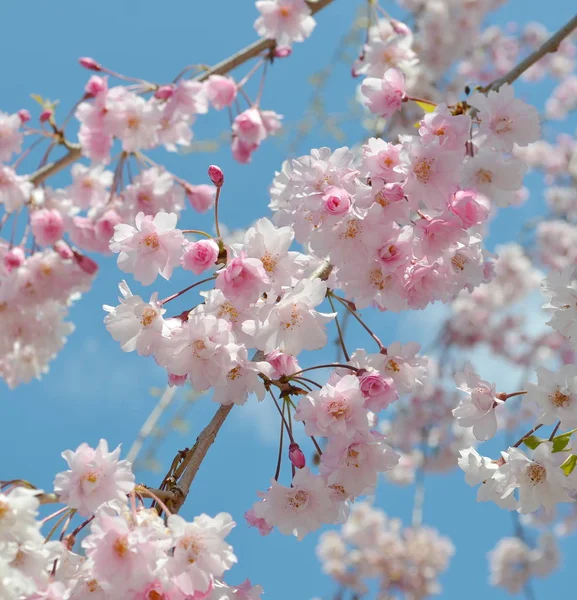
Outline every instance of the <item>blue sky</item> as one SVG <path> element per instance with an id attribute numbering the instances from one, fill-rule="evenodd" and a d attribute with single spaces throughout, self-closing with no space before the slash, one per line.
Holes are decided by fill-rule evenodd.
<path id="1" fill-rule="evenodd" d="M 187 63 L 215 63 L 256 39 L 252 26 L 256 13 L 252 0 L 219 0 L 162 4 L 149 0 L 103 0 L 90 4 L 61 0 L 46 6 L 27 0 L 0 5 L 0 20 L 7 24 L 0 39 L 0 54 L 3 58 L 0 82 L 0 110 L 11 112 L 23 107 L 34 110 L 31 92 L 59 101 L 64 112 L 76 101 L 89 74 L 75 64 L 78 56 L 91 56 L 116 71 L 157 81 L 168 81 Z M 101 260 L 101 270 L 93 289 L 70 311 L 77 329 L 43 380 L 10 392 L 1 382 L 2 421 L 0 479 L 22 477 L 48 489 L 55 473 L 65 467 L 59 452 L 85 441 L 94 446 L 101 437 L 127 450 L 156 401 L 148 390 L 164 385 L 164 373 L 149 360 L 121 352 L 102 326 L 104 303 L 114 304 L 121 275 L 112 259 Z M 231 512 L 239 525 L 230 537 L 240 562 L 227 579 L 233 584 L 247 578 L 264 586 L 266 597 L 280 600 L 318 596 L 329 599 L 334 590 L 332 582 L 321 573 L 314 551 L 316 535 L 299 542 L 276 533 L 264 539 L 245 526 L 242 516 L 255 500 L 255 491 L 266 489 L 276 463 L 277 420 L 270 406 L 252 403 L 234 409 L 196 479 L 183 514 Z M 452 539 L 457 551 L 449 570 L 442 578 L 444 600 L 460 599 L 465 592 L 469 600 L 506 597 L 489 587 L 486 554 L 501 536 L 511 533 L 511 516 L 492 505 L 474 503 L 475 491 L 465 485 L 460 471 L 448 476 L 428 476 L 424 521 Z M 285 156 L 288 137 L 266 142 L 247 167 L 235 164 L 226 145 L 214 154 L 163 155 L 165 166 L 193 183 L 205 183 L 207 164 L 218 163 L 227 174 L 222 200 L 222 220 L 231 227 L 245 227 L 267 212 L 267 188 Z M 318 28 L 308 43 L 295 46 L 293 55 L 272 67 L 261 105 L 283 114 L 290 130 L 304 116 L 312 91 L 307 78 L 329 62 L 341 37 L 347 32 L 361 0 L 339 0 L 318 15 Z M 434 308 L 423 313 L 394 316 L 370 313 L 366 317 L 384 341 L 430 341 L 442 309 Z M 512 0 L 492 17 L 492 22 L 539 20 L 553 31 L 571 18 L 571 2 L 556 0 L 546 4 L 533 0 Z M 492 225 L 489 247 L 517 236 L 524 220 L 544 212 L 539 177 L 532 175 L 526 180 L 532 194 L 526 206 L 504 210 Z M 207 396 L 196 403 L 188 414 L 190 430 L 187 434 L 172 432 L 156 456 L 166 467 L 178 449 L 191 444 L 216 408 Z M 356 87 L 347 65 L 337 65 L 325 94 L 328 111 L 343 112 Z M 409 523 L 414 491 L 382 483 L 375 500 L 390 515 Z M 549 580 L 535 582 L 536 597 L 559 594 L 572 583 L 570 567 L 577 545 L 563 540 L 564 564 Z M 228 126 L 225 112 L 200 118 L 194 131 L 198 140 L 218 137 Z M 299 155 L 322 145 L 339 146 L 326 132 L 316 130 L 298 147 Z M 186 228 L 212 227 L 208 219 L 186 210 L 181 221 Z M 156 286 L 162 297 L 186 285 L 183 274 Z M 539 86 L 519 86 L 524 97 L 539 105 L 547 95 Z M 352 326 L 347 334 L 353 348 L 370 343 Z M 354 144 L 363 135 L 359 127 L 346 125 L 347 143 Z M 136 477 L 151 486 L 160 481 L 160 476 L 141 470 Z M 67 176 L 58 176 L 50 183 L 55 187 L 68 184 Z M 515 386 L 501 369 L 502 387 Z M 562 130 L 557 126 L 547 126 L 548 135 Z M 323 357 L 333 358 L 332 347 Z"/>

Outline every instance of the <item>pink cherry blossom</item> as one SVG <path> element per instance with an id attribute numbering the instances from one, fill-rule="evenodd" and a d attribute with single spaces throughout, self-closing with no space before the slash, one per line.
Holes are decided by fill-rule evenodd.
<path id="1" fill-rule="evenodd" d="M 238 115 L 234 120 L 232 128 L 233 134 L 240 139 L 243 143 L 251 145 L 256 144 L 260 144 L 267 136 L 267 131 L 264 125 L 260 112 L 258 108 L 253 107 L 246 110 Z"/>
<path id="2" fill-rule="evenodd" d="M 61 239 L 65 229 L 64 225 L 64 221 L 60 213 L 56 210 L 40 209 L 32 212 L 30 216 L 31 229 L 37 243 L 42 246 L 48 246 L 53 244 L 57 241 Z"/>
<path id="3" fill-rule="evenodd" d="M 257 0 L 256 7 L 262 15 L 255 22 L 255 28 L 258 34 L 264 37 L 275 40 L 279 46 L 286 46 L 290 47 L 293 42 L 301 42 L 311 35 L 316 23 L 311 15 L 311 11 L 305 0 Z"/>
<path id="4" fill-rule="evenodd" d="M 335 385 L 327 384 L 320 390 L 312 392 L 300 400 L 294 417 L 295 421 L 304 421 L 307 435 L 334 436 L 340 436 L 350 439 L 358 433 L 368 432 L 368 422 L 366 410 L 364 407 L 365 399 L 360 389 L 359 381 L 355 375 L 346 375 L 338 380 Z"/>
<path id="5" fill-rule="evenodd" d="M 13 154 L 20 153 L 23 139 L 23 135 L 20 129 L 22 122 L 21 118 L 18 113 L 10 115 L 0 111 L 0 162 L 6 162 L 10 160 Z"/>
<path id="6" fill-rule="evenodd" d="M 332 500 L 322 477 L 312 474 L 307 466 L 297 471 L 293 478 L 291 487 L 286 487 L 271 478 L 271 486 L 267 492 L 260 494 L 263 500 L 254 504 L 252 510 L 255 517 L 263 519 L 271 526 L 286 534 L 293 534 L 299 539 L 303 539 L 306 534 L 319 528 L 323 524 L 335 522 L 338 512 L 338 505 Z"/>
<path id="7" fill-rule="evenodd" d="M 215 190 L 214 186 L 203 184 L 199 185 L 187 185 L 185 188 L 186 197 L 194 209 L 201 213 L 207 212 L 209 210 L 213 207 L 215 199 Z"/>
<path id="8" fill-rule="evenodd" d="M 78 510 L 81 515 L 90 516 L 103 504 L 113 502 L 125 502 L 126 495 L 133 489 L 135 480 L 131 470 L 131 464 L 124 460 L 119 461 L 120 451 L 120 445 L 112 452 L 108 452 L 108 443 L 101 439 L 96 449 L 91 448 L 85 443 L 81 444 L 75 451 L 67 450 L 61 454 L 70 466 L 70 470 L 57 474 L 54 483 L 54 488 L 61 501 Z"/>
<path id="9" fill-rule="evenodd" d="M 212 75 L 206 80 L 205 87 L 206 93 L 209 100 L 216 110 L 220 110 L 226 106 L 230 106 L 233 102 L 237 93 L 237 86 L 232 78 L 219 75 Z"/>
<path id="10" fill-rule="evenodd" d="M 251 258 L 242 255 L 231 259 L 223 270 L 219 271 L 214 287 L 221 290 L 229 300 L 245 305 L 256 301 L 262 293 L 268 289 L 270 282 L 262 263 L 259 259 Z"/>
<path id="11" fill-rule="evenodd" d="M 381 79 L 369 77 L 364 80 L 361 86 L 361 92 L 366 98 L 365 102 L 370 111 L 384 118 L 388 118 L 400 109 L 405 95 L 405 80 L 401 71 L 397 69 L 393 68 L 387 70 Z"/>
<path id="12" fill-rule="evenodd" d="M 197 242 L 189 243 L 184 247 L 184 251 L 181 258 L 181 264 L 184 269 L 191 271 L 198 275 L 215 265 L 219 252 L 219 248 L 217 243 L 213 240 L 201 240 Z"/>
<path id="13" fill-rule="evenodd" d="M 135 228 L 127 224 L 120 224 L 115 226 L 115 233 L 110 245 L 112 252 L 119 253 L 118 262 L 119 268 L 125 272 L 134 273 L 135 279 L 145 285 L 151 284 L 159 273 L 164 279 L 169 279 L 175 266 L 180 263 L 181 249 L 184 237 L 180 230 L 176 229 L 177 215 L 173 213 L 157 213 L 155 217 L 145 215 L 141 212 L 135 218 Z"/>

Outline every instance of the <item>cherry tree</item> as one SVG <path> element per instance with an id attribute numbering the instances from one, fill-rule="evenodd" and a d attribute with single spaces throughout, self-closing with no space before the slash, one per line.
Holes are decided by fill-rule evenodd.
<path id="1" fill-rule="evenodd" d="M 100 255 L 112 255 L 118 267 L 118 295 L 102 307 L 102 325 L 123 353 L 135 352 L 143 366 L 155 364 L 165 373 L 166 388 L 127 455 L 104 440 L 70 449 L 62 439 L 64 464 L 49 490 L 15 476 L 0 481 L 0 599 L 256 600 L 264 592 L 258 582 L 230 582 L 227 572 L 238 562 L 227 537 L 236 524 L 228 512 L 182 517 L 203 461 L 226 420 L 249 403 L 272 406 L 279 426 L 277 467 L 262 479 L 240 527 L 253 527 L 255 542 L 275 531 L 298 541 L 324 528 L 316 546 L 321 569 L 335 582 L 335 598 L 422 598 L 441 592 L 439 578 L 460 548 L 424 521 L 425 475 L 461 469 L 463 485 L 476 487 L 477 502 L 492 502 L 515 517 L 512 532 L 498 531 L 489 558 L 491 584 L 532 597 L 531 578 L 549 576 L 559 564 L 557 537 L 571 533 L 577 521 L 577 456 L 571 449 L 577 427 L 577 274 L 575 267 L 577 144 L 570 133 L 548 140 L 543 123 L 566 120 L 576 107 L 577 15 L 553 33 L 533 22 L 507 31 L 484 25 L 501 0 L 399 1 L 407 19 L 393 18 L 377 0 L 362 2 L 363 17 L 354 26 L 363 37 L 349 66 L 362 135 L 347 146 L 312 148 L 305 155 L 287 158 L 270 177 L 269 210 L 243 231 L 229 232 L 218 210 L 236 199 L 226 171 L 201 152 L 194 159 L 204 165 L 205 179 L 193 182 L 167 169 L 161 157 L 190 148 L 197 123 L 210 111 L 220 112 L 228 130 L 228 149 L 250 176 L 252 155 L 263 152 L 282 128 L 283 116 L 266 104 L 267 73 L 291 60 L 292 49 L 323 28 L 322 10 L 339 0 L 258 0 L 253 8 L 258 41 L 212 67 L 192 64 L 156 83 L 120 72 L 92 57 L 79 57 L 87 82 L 63 118 L 56 103 L 36 95 L 37 109 L 0 114 L 0 376 L 13 389 L 45 374 L 74 330 L 68 310 L 98 279 Z M 179 389 L 190 388 L 200 403 L 214 402 L 216 409 L 192 446 L 177 451 L 162 480 L 137 482 L 131 464 Z M 529 240 L 514 240 L 489 252 L 487 240 L 494 215 L 525 200 L 524 178 L 530 169 L 543 180 L 550 214 L 525 226 Z M 445 305 L 437 339 L 425 353 L 418 343 L 395 341 L 379 323 L 384 313 L 415 313 L 433 305 Z M 383 478 L 392 485 L 415 485 L 412 523 L 405 523 L 371 504 Z M 522 376 L 499 389 L 491 372 L 478 373 L 474 358 L 483 347 Z M 547 316 L 537 333 L 520 318 L 519 305 L 540 288 Z M 539 109 L 522 99 L 516 87 L 519 80 L 547 89 L 548 100 Z M 190 212 L 210 214 L 213 228 L 188 228 L 182 223 Z M 161 278 L 173 285 L 178 272 L 188 285 L 161 294 Z M 495 450 L 482 447 L 499 432 L 511 441 Z M 335 361 L 317 358 L 332 340 L 338 349 Z M 52 176 L 65 173 L 68 185 L 50 188 Z M 351 347 L 351 323 L 363 334 Z M 542 531 L 535 542 L 530 528 Z"/>

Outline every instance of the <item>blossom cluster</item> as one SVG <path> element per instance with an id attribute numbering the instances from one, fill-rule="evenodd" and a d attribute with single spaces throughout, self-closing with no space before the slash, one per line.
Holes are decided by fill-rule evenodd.
<path id="1" fill-rule="evenodd" d="M 321 535 L 317 548 L 317 554 L 322 563 L 323 571 L 329 575 L 340 585 L 361 595 L 368 592 L 367 580 L 376 579 L 381 593 L 389 596 L 400 594 L 407 598 L 422 598 L 442 591 L 437 577 L 447 569 L 454 550 L 452 543 L 432 528 L 420 526 L 404 528 L 399 520 L 388 518 L 383 511 L 374 508 L 366 502 L 354 504 L 349 520 L 339 531 L 330 531 Z"/>
<path id="2" fill-rule="evenodd" d="M 106 441 L 101 440 L 96 450 L 84 443 L 75 450 L 62 453 L 71 469 L 56 475 L 54 488 L 58 498 L 66 507 L 41 521 L 37 514 L 43 491 L 14 485 L 5 493 L 0 492 L 0 596 L 5 600 L 84 600 L 89 597 L 96 600 L 157 600 L 161 598 L 173 600 L 257 600 L 262 592 L 261 586 L 252 586 L 248 580 L 239 586 L 229 586 L 222 581 L 223 576 L 237 561 L 231 547 L 225 540 L 235 524 L 230 515 L 221 513 L 213 517 L 203 514 L 188 522 L 177 514 L 170 514 L 165 522 L 155 509 L 146 508 L 140 497 L 138 504 L 130 462 L 119 460 L 120 447 L 109 453 Z M 42 525 L 64 512 L 68 516 L 59 541 L 50 541 L 41 534 Z M 74 512 L 89 518 L 70 534 L 65 533 Z M 76 537 L 85 527 L 88 531 L 80 543 L 84 554 L 75 553 Z"/>

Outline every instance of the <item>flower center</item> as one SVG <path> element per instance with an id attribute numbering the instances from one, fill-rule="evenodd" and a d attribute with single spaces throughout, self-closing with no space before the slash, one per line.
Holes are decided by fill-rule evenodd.
<path id="1" fill-rule="evenodd" d="M 500 134 L 507 133 L 512 131 L 512 119 L 509 117 L 501 117 L 494 120 L 492 128 L 495 133 Z"/>
<path id="2" fill-rule="evenodd" d="M 544 481 L 546 477 L 546 470 L 541 464 L 535 463 L 527 467 L 526 473 L 532 484 L 535 485 Z"/>
<path id="3" fill-rule="evenodd" d="M 146 246 L 155 250 L 159 248 L 159 242 L 157 234 L 153 233 L 148 235 L 144 238 L 144 242 Z"/>
<path id="4" fill-rule="evenodd" d="M 279 9 L 279 11 L 280 15 L 284 18 L 288 18 L 290 16 L 291 12 L 289 8 L 284 6 Z"/>
<path id="5" fill-rule="evenodd" d="M 466 263 L 468 262 L 466 258 L 460 254 L 456 254 L 451 260 L 452 265 L 455 270 L 463 271 Z"/>
<path id="6" fill-rule="evenodd" d="M 129 551 L 128 544 L 127 536 L 122 536 L 115 541 L 113 545 L 113 550 L 116 555 L 120 558 L 124 558 Z"/>
<path id="7" fill-rule="evenodd" d="M 146 327 L 150 325 L 155 319 L 158 316 L 156 311 L 152 308 L 148 307 L 143 310 L 141 321 L 141 324 Z"/>
<path id="8" fill-rule="evenodd" d="M 195 340 L 192 344 L 193 353 L 193 357 L 200 358 L 200 352 L 206 349 L 206 346 L 203 340 Z"/>
<path id="9" fill-rule="evenodd" d="M 100 587 L 96 579 L 92 579 L 87 582 L 86 586 L 89 592 L 93 592 L 97 591 L 101 588 Z"/>
<path id="10" fill-rule="evenodd" d="M 277 259 L 273 257 L 270 253 L 266 252 L 262 258 L 261 256 L 261 261 L 266 272 L 270 273 L 274 271 L 276 267 L 277 263 Z"/>
<path id="11" fill-rule="evenodd" d="M 238 318 L 239 314 L 238 312 L 230 302 L 225 302 L 220 308 L 218 314 L 218 318 L 222 318 L 226 315 L 232 322 L 236 322 Z"/>
<path id="12" fill-rule="evenodd" d="M 7 503 L 1 502 L 0 503 L 0 519 L 3 519 L 9 512 L 9 507 Z"/>
<path id="13" fill-rule="evenodd" d="M 434 162 L 434 159 L 423 159 L 418 160 L 413 167 L 413 171 L 415 175 L 419 182 L 423 184 L 427 184 L 431 180 L 432 174 L 432 166 Z"/>
<path id="14" fill-rule="evenodd" d="M 305 507 L 308 502 L 309 498 L 309 493 L 304 490 L 298 490 L 293 495 L 288 496 L 287 501 L 291 508 L 299 510 Z"/>
<path id="15" fill-rule="evenodd" d="M 492 181 L 493 176 L 492 172 L 485 169 L 479 169 L 479 170 L 476 175 L 477 183 L 482 184 L 491 183 Z"/>
<path id="16" fill-rule="evenodd" d="M 127 127 L 131 130 L 135 130 L 139 128 L 141 122 L 139 118 L 137 116 L 133 115 L 127 119 Z"/>
<path id="17" fill-rule="evenodd" d="M 354 239 L 361 231 L 361 227 L 359 221 L 355 219 L 348 221 L 345 231 L 340 234 L 340 239 Z"/>
<path id="18" fill-rule="evenodd" d="M 290 329 L 291 330 L 298 326 L 301 320 L 302 320 L 302 316 L 298 312 L 297 305 L 293 304 L 292 310 L 291 312 L 290 321 L 285 321 L 281 323 L 282 328 L 286 330 Z"/>
<path id="19" fill-rule="evenodd" d="M 236 368 L 231 369 L 227 375 L 228 380 L 235 380 L 241 377 L 240 370 L 240 366 L 234 367 Z"/>
<path id="20" fill-rule="evenodd" d="M 397 372 L 401 371 L 400 370 L 399 363 L 392 359 L 390 359 L 387 363 L 385 368 L 390 371 Z"/>
<path id="21" fill-rule="evenodd" d="M 550 394 L 549 398 L 553 405 L 560 408 L 565 406 L 570 400 L 569 396 L 561 392 L 559 388 L 557 388 L 554 393 Z"/>
<path id="22" fill-rule="evenodd" d="M 339 419 L 347 415 L 348 411 L 348 407 L 342 400 L 336 400 L 329 403 L 327 407 L 329 414 L 333 416 L 334 418 Z"/>
<path id="23" fill-rule="evenodd" d="M 357 459 L 359 455 L 358 451 L 351 447 L 349 447 L 347 455 L 347 466 L 357 468 L 359 468 L 359 464 Z"/>

